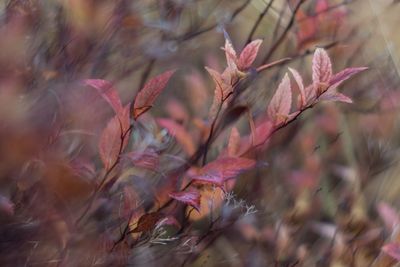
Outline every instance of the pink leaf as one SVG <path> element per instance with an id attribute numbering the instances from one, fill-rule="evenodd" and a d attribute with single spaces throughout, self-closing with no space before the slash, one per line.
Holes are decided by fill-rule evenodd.
<path id="1" fill-rule="evenodd" d="M 172 75 L 174 74 L 175 70 L 171 70 L 163 73 L 153 78 L 145 84 L 145 85 L 139 92 L 136 96 L 134 102 L 132 113 L 135 120 L 141 115 L 150 109 L 156 99 L 161 93 L 167 84 Z"/>
<path id="2" fill-rule="evenodd" d="M 192 190 L 181 192 L 177 192 L 171 193 L 168 195 L 172 198 L 189 205 L 196 209 L 198 212 L 200 209 L 200 194 L 197 190 L 191 189 Z"/>
<path id="3" fill-rule="evenodd" d="M 382 247 L 382 251 L 398 261 L 400 261 L 400 244 L 396 243 L 389 243 Z"/>
<path id="4" fill-rule="evenodd" d="M 322 84 L 326 84 L 326 86 L 328 85 L 332 75 L 332 70 L 331 61 L 327 53 L 324 49 L 320 48 L 317 48 L 314 53 L 312 64 L 312 75 L 313 83 L 316 88 L 318 87 Z"/>
<path id="5" fill-rule="evenodd" d="M 237 64 L 239 69 L 241 70 L 245 70 L 251 67 L 258 53 L 260 45 L 262 44 L 262 40 L 258 39 L 251 42 L 244 48 L 239 57 Z"/>
<path id="6" fill-rule="evenodd" d="M 335 88 L 339 86 L 340 84 L 354 75 L 358 73 L 368 69 L 367 67 L 358 67 L 356 68 L 347 68 L 341 71 L 334 75 L 330 78 L 329 85 L 332 89 L 333 86 Z"/>
<path id="7" fill-rule="evenodd" d="M 292 95 L 290 81 L 287 73 L 279 85 L 277 90 L 272 98 L 270 103 L 268 107 L 268 114 L 271 119 L 279 123 L 283 120 L 287 120 L 286 119 L 290 112 L 292 100 Z"/>
<path id="8" fill-rule="evenodd" d="M 300 74 L 295 69 L 289 68 L 289 70 L 292 74 L 295 79 L 296 82 L 300 93 L 300 97 L 301 101 L 300 107 L 303 107 L 306 103 L 306 99 L 305 90 L 302 78 Z"/>
<path id="9" fill-rule="evenodd" d="M 192 176 L 192 179 L 198 182 L 203 183 L 209 183 L 218 186 L 222 187 L 224 182 L 235 177 L 244 171 L 245 171 L 254 167 L 256 162 L 251 159 L 236 157 L 226 157 L 224 158 L 220 158 L 214 161 L 209 163 L 202 168 L 199 175 Z"/>
<path id="10" fill-rule="evenodd" d="M 319 100 L 324 101 L 334 101 L 348 103 L 350 104 L 354 102 L 347 96 L 343 94 L 336 91 L 337 90 L 332 90 L 328 89 L 328 91 L 322 94 L 319 98 Z"/>
<path id="11" fill-rule="evenodd" d="M 312 85 L 310 85 L 306 87 L 304 91 L 305 93 L 305 104 L 309 104 L 315 101 L 316 97 L 316 91 L 314 90 L 314 86 Z"/>
<path id="12" fill-rule="evenodd" d="M 121 101 L 120 99 L 117 91 L 115 87 L 109 82 L 105 80 L 97 79 L 86 79 L 88 80 L 84 80 L 84 83 L 96 89 L 104 99 L 108 102 L 115 112 L 117 114 L 121 113 L 122 107 Z"/>
<path id="13" fill-rule="evenodd" d="M 167 129 L 170 134 L 174 137 L 176 138 L 177 142 L 181 145 L 183 149 L 188 155 L 192 155 L 195 151 L 195 145 L 191 136 L 182 125 L 179 124 L 172 120 L 168 119 L 157 119 L 158 124 L 162 127 Z"/>
<path id="14" fill-rule="evenodd" d="M 106 127 L 103 131 L 100 137 L 99 144 L 99 149 L 100 157 L 107 171 L 118 159 L 120 154 L 128 143 L 130 130 L 129 104 L 122 109 L 120 113 L 113 117 L 108 123 Z"/>
<path id="15" fill-rule="evenodd" d="M 237 55 L 235 50 L 234 49 L 232 43 L 228 40 L 230 39 L 226 39 L 225 42 L 225 46 L 224 48 L 227 62 L 228 68 L 233 70 L 237 68 Z"/>

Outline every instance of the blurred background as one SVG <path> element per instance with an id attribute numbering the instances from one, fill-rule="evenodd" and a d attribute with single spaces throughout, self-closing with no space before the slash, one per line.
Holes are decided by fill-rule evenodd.
<path id="1" fill-rule="evenodd" d="M 0 266 L 329 266 L 395 266 L 400 254 L 397 246 L 387 253 L 383 246 L 400 242 L 397 226 L 400 221 L 399 109 L 400 95 L 400 37 L 398 33 L 400 2 L 395 0 L 121 0 L 59 0 L 55 1 L 16 0 L 0 2 Z M 342 90 L 354 100 L 353 104 L 323 103 L 304 113 L 302 117 L 275 134 L 265 147 L 253 155 L 262 166 L 244 174 L 232 183 L 232 192 L 224 194 L 220 189 L 203 189 L 201 211 L 187 216 L 189 221 L 185 229 L 153 229 L 149 235 L 133 233 L 124 237 L 128 229 L 134 229 L 142 215 L 156 211 L 166 200 L 162 195 L 171 171 L 188 159 L 191 146 L 198 146 L 204 139 L 209 121 L 209 113 L 215 86 L 203 67 L 208 66 L 222 72 L 226 65 L 223 47 L 227 34 L 238 52 L 251 40 L 263 39 L 254 67 L 288 57 L 292 58 L 269 69 L 254 79 L 239 100 L 254 118 L 262 116 L 272 95 L 290 66 L 301 73 L 306 84 L 311 83 L 311 60 L 316 46 L 325 48 L 332 60 L 334 72 L 350 67 L 366 66 L 370 69 L 343 83 Z M 150 148 L 158 153 L 156 166 L 140 168 L 124 163 L 113 175 L 113 182 L 97 196 L 84 219 L 76 224 L 104 172 L 98 153 L 99 137 L 114 113 L 97 92 L 81 83 L 85 79 L 104 79 L 114 83 L 124 104 L 128 104 L 151 77 L 171 69 L 178 70 L 150 112 L 134 123 L 128 150 L 133 151 Z M 156 118 L 169 118 L 185 129 L 185 137 L 174 139 L 156 123 Z M 227 145 L 232 124 L 218 136 L 209 150 L 209 159 L 216 158 Z M 244 114 L 233 122 L 243 137 L 252 131 Z M 185 214 L 175 217 L 182 225 Z M 213 217 L 222 218 L 215 223 Z"/>

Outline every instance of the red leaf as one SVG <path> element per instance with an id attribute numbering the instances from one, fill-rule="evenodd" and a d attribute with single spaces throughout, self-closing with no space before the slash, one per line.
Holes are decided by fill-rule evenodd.
<path id="1" fill-rule="evenodd" d="M 200 194 L 197 190 L 191 189 L 192 190 L 181 192 L 177 192 L 171 193 L 168 195 L 172 198 L 189 205 L 196 209 L 198 212 L 200 209 Z"/>
<path id="2" fill-rule="evenodd" d="M 270 103 L 268 107 L 268 114 L 271 119 L 278 123 L 282 121 L 287 120 L 286 119 L 290 112 L 292 100 L 292 95 L 290 81 L 287 73 L 279 85 L 277 90 L 272 98 Z"/>
<path id="3" fill-rule="evenodd" d="M 120 122 L 120 118 L 118 116 L 114 116 L 108 123 L 106 127 L 103 131 L 100 137 L 99 144 L 99 151 L 100 157 L 104 165 L 106 170 L 109 170 L 113 164 L 117 161 L 120 154 L 127 144 L 129 134 L 125 134 L 124 138 L 122 138 L 127 129 L 125 124 Z"/>
<path id="4" fill-rule="evenodd" d="M 239 69 L 241 70 L 245 70 L 251 67 L 251 66 L 256 58 L 257 54 L 258 54 L 259 48 L 262 42 L 263 41 L 259 39 L 251 42 L 244 48 L 239 57 L 237 64 Z"/>
<path id="5" fill-rule="evenodd" d="M 200 174 L 192 177 L 192 179 L 198 182 L 203 183 L 208 183 L 213 184 L 217 186 L 222 187 L 225 181 L 229 180 L 234 178 L 242 172 L 254 167 L 256 162 L 251 159 L 235 157 L 227 157 L 221 158 L 207 164 L 200 170 Z"/>
<path id="6" fill-rule="evenodd" d="M 163 73 L 153 78 L 145 84 L 145 85 L 138 93 L 135 98 L 133 107 L 132 114 L 135 120 L 141 115 L 147 111 L 151 108 L 156 98 L 159 96 L 173 74 L 174 74 L 175 70 L 171 70 Z"/>
<path id="7" fill-rule="evenodd" d="M 296 82 L 300 93 L 300 101 L 301 99 L 300 107 L 303 107 L 306 103 L 306 99 L 305 90 L 302 78 L 300 74 L 295 69 L 289 68 L 289 70 L 292 74 L 295 79 Z"/>
<path id="8" fill-rule="evenodd" d="M 339 86 L 340 84 L 354 75 L 358 73 L 368 69 L 367 67 L 358 67 L 354 68 L 347 68 L 343 70 L 332 76 L 329 82 L 330 89 L 331 87 L 335 88 Z"/>
<path id="9" fill-rule="evenodd" d="M 317 48 L 314 53 L 312 64 L 312 76 L 314 87 L 317 88 L 322 84 L 326 84 L 327 87 L 328 85 L 332 75 L 332 70 L 331 61 L 327 53 L 324 49 L 320 48 Z"/>
<path id="10" fill-rule="evenodd" d="M 382 247 L 382 251 L 398 261 L 400 261 L 400 244 L 396 243 L 389 243 Z"/>
<path id="11" fill-rule="evenodd" d="M 122 105 L 117 91 L 115 87 L 109 82 L 105 80 L 97 79 L 86 79 L 88 80 L 84 80 L 84 83 L 96 89 L 100 94 L 110 105 L 114 110 L 116 114 L 118 114 L 123 110 Z"/>
<path id="12" fill-rule="evenodd" d="M 168 119 L 157 119 L 158 124 L 162 127 L 167 129 L 170 134 L 174 137 L 176 138 L 177 142 L 181 145 L 183 149 L 188 155 L 192 155 L 195 151 L 195 146 L 193 140 L 191 136 L 182 125 L 179 124 L 172 120 Z"/>

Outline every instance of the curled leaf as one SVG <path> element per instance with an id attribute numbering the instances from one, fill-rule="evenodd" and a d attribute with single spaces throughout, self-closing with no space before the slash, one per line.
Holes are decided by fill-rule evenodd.
<path id="1" fill-rule="evenodd" d="M 198 212 L 200 208 L 200 194 L 197 190 L 191 189 L 192 190 L 181 192 L 177 192 L 171 193 L 168 195 L 172 198 L 191 206 L 197 210 Z"/>
<path id="2" fill-rule="evenodd" d="M 175 70 L 171 70 L 163 73 L 153 78 L 145 84 L 145 85 L 139 92 L 136 96 L 134 102 L 132 109 L 132 115 L 135 120 L 141 115 L 147 111 L 151 108 L 155 100 L 161 93 L 167 84 L 172 75 L 174 74 Z"/>

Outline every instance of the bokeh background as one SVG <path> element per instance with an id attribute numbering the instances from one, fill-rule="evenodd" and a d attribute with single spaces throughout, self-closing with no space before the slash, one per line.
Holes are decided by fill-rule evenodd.
<path id="1" fill-rule="evenodd" d="M 395 0 L 183 0 L 57 0 L 51 1 L 16 0 L 0 2 L 0 266 L 339 266 L 396 266 L 396 260 L 381 250 L 384 245 L 400 241 L 397 231 L 400 203 L 399 127 L 400 73 L 400 2 Z M 263 41 L 255 66 L 288 57 L 292 58 L 266 71 L 251 83 L 241 99 L 254 117 L 262 115 L 279 82 L 289 67 L 296 67 L 308 84 L 311 80 L 311 58 L 316 47 L 326 48 L 332 60 L 334 71 L 353 66 L 366 66 L 370 69 L 354 77 L 341 87 L 354 100 L 353 104 L 324 103 L 308 111 L 298 120 L 276 133 L 265 147 L 254 155 L 262 166 L 239 177 L 230 196 L 221 201 L 219 189 L 203 190 L 202 212 L 191 216 L 189 229 L 183 233 L 174 233 L 159 244 L 150 238 L 141 243 L 130 242 L 114 244 L 127 222 L 135 224 L 141 215 L 155 211 L 165 199 L 160 196 L 166 177 L 165 173 L 187 160 L 187 153 L 156 123 L 155 118 L 171 118 L 184 127 L 198 145 L 204 136 L 215 87 L 203 66 L 210 66 L 221 71 L 226 65 L 222 49 L 227 34 L 238 52 L 250 41 L 259 38 Z M 106 79 L 115 85 L 124 104 L 130 103 L 149 78 L 169 69 L 178 70 L 150 112 L 135 125 L 129 150 L 155 148 L 161 157 L 156 171 L 126 166 L 118 173 L 118 181 L 96 200 L 87 218 L 79 227 L 75 223 L 103 172 L 97 149 L 99 137 L 113 111 L 96 92 L 83 85 L 82 81 L 89 78 Z M 222 132 L 209 151 L 209 157 L 214 158 L 226 147 L 231 125 Z M 210 226 L 210 218 L 223 215 L 228 209 L 232 223 Z M 245 115 L 235 122 L 242 135 L 249 134 L 250 128 Z M 195 241 L 205 233 L 209 233 L 202 243 Z"/>

